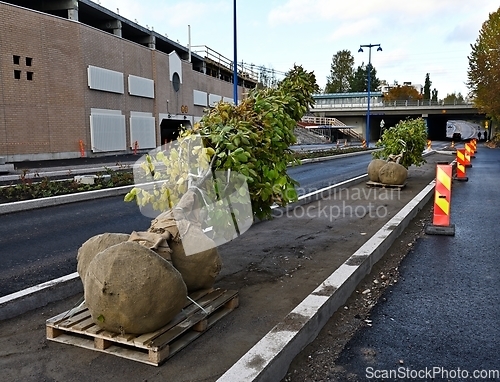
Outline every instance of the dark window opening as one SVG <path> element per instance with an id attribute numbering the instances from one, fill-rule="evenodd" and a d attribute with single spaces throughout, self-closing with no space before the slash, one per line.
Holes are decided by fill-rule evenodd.
<path id="1" fill-rule="evenodd" d="M 14 70 L 14 78 L 16 79 L 20 79 L 21 77 L 21 71 L 19 70 Z"/>
<path id="2" fill-rule="evenodd" d="M 161 134 L 161 144 L 165 144 L 176 140 L 177 139 L 182 128 L 191 128 L 191 121 L 183 120 L 162 119 L 160 126 Z"/>
<path id="3" fill-rule="evenodd" d="M 180 77 L 178 73 L 176 72 L 175 71 L 172 77 L 172 84 L 175 92 L 178 92 L 180 88 Z"/>
<path id="4" fill-rule="evenodd" d="M 16 65 L 20 65 L 20 56 L 14 55 L 13 58 L 13 63 Z"/>
<path id="5" fill-rule="evenodd" d="M 32 66 L 32 60 L 34 60 L 30 57 L 26 57 L 26 66 Z"/>
<path id="6" fill-rule="evenodd" d="M 27 72 L 27 80 L 32 81 L 33 79 L 33 72 Z"/>

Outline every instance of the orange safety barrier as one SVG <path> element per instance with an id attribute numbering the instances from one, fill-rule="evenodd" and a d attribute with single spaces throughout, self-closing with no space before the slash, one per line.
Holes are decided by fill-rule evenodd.
<path id="1" fill-rule="evenodd" d="M 465 149 L 464 147 L 465 152 L 465 156 L 464 165 L 467 167 L 472 167 L 470 153 L 470 149 L 468 149 L 468 144 L 465 144 Z"/>
<path id="2" fill-rule="evenodd" d="M 473 138 L 471 142 L 472 144 L 472 148 L 474 155 L 477 151 L 477 141 L 474 137 L 474 140 Z"/>
<path id="3" fill-rule="evenodd" d="M 366 142 L 366 140 L 363 140 L 362 143 L 362 147 L 365 148 L 367 147 Z"/>
<path id="4" fill-rule="evenodd" d="M 425 229 L 426 234 L 455 235 L 455 226 L 450 223 L 451 192 L 452 178 L 452 164 L 437 164 L 436 179 L 433 217 L 432 225 L 428 225 Z"/>
<path id="5" fill-rule="evenodd" d="M 452 141 L 451 146 L 451 148 L 455 148 L 455 143 L 456 142 Z"/>
<path id="6" fill-rule="evenodd" d="M 466 175 L 466 171 L 465 160 L 466 150 L 464 149 L 457 149 L 456 152 L 456 176 L 452 179 L 460 181 L 468 181 L 468 177 Z"/>
<path id="7" fill-rule="evenodd" d="M 83 140 L 79 140 L 79 146 L 81 157 L 84 157 L 85 155 L 84 143 Z"/>
<path id="8" fill-rule="evenodd" d="M 469 158 L 469 162 L 471 162 L 471 158 L 475 158 L 473 150 L 472 145 L 471 143 L 466 143 L 465 145 L 466 153 L 468 154 Z"/>
<path id="9" fill-rule="evenodd" d="M 429 152 L 432 148 L 432 142 L 433 141 L 429 140 L 427 142 L 427 150 L 429 150 Z"/>

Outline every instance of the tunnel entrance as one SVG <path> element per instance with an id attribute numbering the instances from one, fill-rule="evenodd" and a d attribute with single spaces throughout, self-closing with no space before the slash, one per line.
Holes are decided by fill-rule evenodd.
<path id="1" fill-rule="evenodd" d="M 177 139 L 182 128 L 192 128 L 191 124 L 189 120 L 162 119 L 160 126 L 160 134 L 161 144 L 165 144 L 173 141 Z"/>

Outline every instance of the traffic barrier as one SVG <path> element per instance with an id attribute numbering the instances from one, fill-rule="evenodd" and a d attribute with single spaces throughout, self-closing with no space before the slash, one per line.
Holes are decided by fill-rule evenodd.
<path id="1" fill-rule="evenodd" d="M 474 139 L 472 139 L 471 144 L 472 142 L 472 146 L 473 154 L 477 153 L 477 141 L 474 137 Z"/>
<path id="2" fill-rule="evenodd" d="M 468 181 L 468 177 L 466 175 L 466 171 L 465 158 L 466 150 L 464 149 L 457 149 L 456 152 L 456 176 L 452 179 L 460 181 Z"/>
<path id="3" fill-rule="evenodd" d="M 471 143 L 465 143 L 465 146 L 466 152 L 469 158 L 469 163 L 471 163 L 471 159 L 474 158 L 475 158 L 472 147 Z"/>
<path id="4" fill-rule="evenodd" d="M 427 149 L 429 152 L 432 148 L 432 142 L 431 140 L 427 140 Z"/>
<path id="5" fill-rule="evenodd" d="M 455 148 L 455 143 L 456 142 L 452 141 L 451 146 L 451 148 Z"/>
<path id="6" fill-rule="evenodd" d="M 436 179 L 434 203 L 433 220 L 431 225 L 427 225 L 425 229 L 426 234 L 444 235 L 455 236 L 455 225 L 450 223 L 451 192 L 452 178 L 452 164 L 437 164 L 436 173 Z"/>
<path id="7" fill-rule="evenodd" d="M 363 140 L 362 143 L 362 147 L 365 148 L 367 147 L 366 142 L 366 140 Z"/>
<path id="8" fill-rule="evenodd" d="M 463 148 L 465 154 L 464 157 L 464 163 L 465 167 L 472 167 L 470 155 L 470 151 L 466 148 L 468 147 L 466 143 L 464 150 Z"/>

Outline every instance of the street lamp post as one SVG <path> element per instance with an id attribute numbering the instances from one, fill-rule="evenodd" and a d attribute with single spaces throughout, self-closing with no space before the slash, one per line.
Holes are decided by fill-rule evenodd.
<path id="1" fill-rule="evenodd" d="M 238 82 L 237 59 L 237 19 L 236 4 L 236 0 L 234 0 L 233 3 L 233 22 L 234 44 L 234 50 L 233 73 L 233 92 L 234 104 L 238 106 Z"/>
<path id="2" fill-rule="evenodd" d="M 366 129 L 366 139 L 367 147 L 371 146 L 369 145 L 370 140 L 370 98 L 371 76 L 371 48 L 374 47 L 378 47 L 376 51 L 382 51 L 380 44 L 368 44 L 366 45 L 360 45 L 358 52 L 363 52 L 363 47 L 365 47 L 369 48 L 369 60 L 367 68 L 367 76 L 368 80 L 367 89 L 368 98 L 367 103 Z"/>

